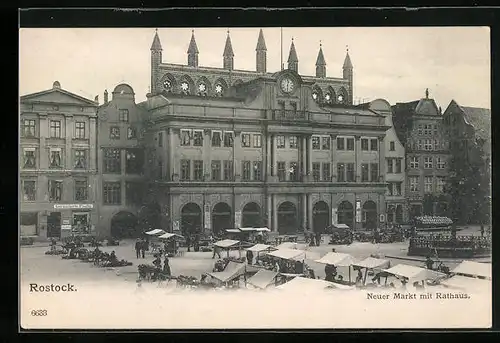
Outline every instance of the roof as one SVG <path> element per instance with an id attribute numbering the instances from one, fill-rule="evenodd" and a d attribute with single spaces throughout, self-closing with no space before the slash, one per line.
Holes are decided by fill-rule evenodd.
<path id="1" fill-rule="evenodd" d="M 230 261 L 224 270 L 225 271 L 219 272 L 214 272 L 206 273 L 210 276 L 222 282 L 227 282 L 241 275 L 245 272 L 245 268 L 246 264 L 244 263 L 239 263 L 232 261 Z"/>
<path id="2" fill-rule="evenodd" d="M 316 66 L 322 66 L 326 65 L 325 59 L 323 53 L 322 47 L 320 45 L 320 47 L 317 58 L 316 62 Z"/>
<path id="3" fill-rule="evenodd" d="M 442 281 L 441 280 L 440 284 L 451 288 L 460 289 L 466 291 L 483 291 L 489 288 L 491 289 L 492 285 L 491 280 L 486 280 L 474 278 L 467 277 L 458 275 L 455 275 L 450 278 Z M 490 290 L 488 293 L 492 291 Z"/>
<path id="4" fill-rule="evenodd" d="M 227 239 L 219 241 L 218 241 L 213 244 L 215 245 L 222 248 L 227 248 L 232 247 L 240 243 L 240 242 L 236 240 Z"/>
<path id="5" fill-rule="evenodd" d="M 267 255 L 283 259 L 291 260 L 302 259 L 301 257 L 304 257 L 306 251 L 294 249 L 288 249 L 282 248 L 284 249 L 279 249 L 275 251 L 271 252 L 270 251 Z"/>
<path id="6" fill-rule="evenodd" d="M 431 270 L 409 265 L 400 264 L 391 268 L 383 270 L 383 271 L 396 276 L 403 277 L 408 279 L 412 282 L 416 282 L 436 279 L 445 275 Z"/>
<path id="7" fill-rule="evenodd" d="M 257 244 L 253 246 L 246 249 L 247 250 L 249 250 L 253 252 L 260 252 L 270 250 L 277 250 L 277 249 L 270 245 L 262 244 Z"/>
<path id="8" fill-rule="evenodd" d="M 52 89 L 42 91 L 21 96 L 20 99 L 21 102 L 41 102 L 67 104 L 85 106 L 97 106 L 98 103 L 89 99 L 68 91 L 61 88 L 59 82 L 55 81 Z"/>
<path id="9" fill-rule="evenodd" d="M 264 289 L 270 285 L 278 274 L 279 273 L 271 271 L 264 269 L 260 269 L 257 273 L 247 280 L 247 283 L 258 288 Z"/>
<path id="10" fill-rule="evenodd" d="M 194 33 L 193 31 L 191 38 L 188 50 L 187 51 L 188 54 L 198 54 L 199 52 L 195 39 Z"/>
<path id="11" fill-rule="evenodd" d="M 459 106 L 464 114 L 466 122 L 470 125 L 474 127 L 475 135 L 487 141 L 491 141 L 491 111 L 490 109 L 471 107 Z"/>
<path id="12" fill-rule="evenodd" d="M 353 264 L 354 263 L 354 259 L 351 255 L 343 253 L 330 252 L 321 258 L 321 259 L 314 261 L 318 263 L 325 264 L 339 266 L 349 266 Z"/>
<path id="13" fill-rule="evenodd" d="M 160 238 L 167 239 L 175 237 L 184 238 L 184 236 L 178 234 L 170 233 L 166 233 L 157 237 Z"/>
<path id="14" fill-rule="evenodd" d="M 464 261 L 461 263 L 451 271 L 453 273 L 470 275 L 475 276 L 479 276 L 489 278 L 491 279 L 492 275 L 492 265 L 489 263 L 482 263 L 471 261 Z"/>
<path id="15" fill-rule="evenodd" d="M 298 62 L 298 59 L 297 54 L 293 40 L 292 41 L 290 48 L 289 56 L 287 62 L 289 63 L 294 62 Z"/>
<path id="16" fill-rule="evenodd" d="M 153 51 L 162 51 L 162 48 L 160 40 L 158 34 L 158 33 L 156 30 L 152 45 L 150 50 Z"/>
<path id="17" fill-rule="evenodd" d="M 353 264 L 353 266 L 370 269 L 387 268 L 388 268 L 390 264 L 389 260 L 373 258 L 374 257 L 368 257 L 368 258 Z"/>
<path id="18" fill-rule="evenodd" d="M 229 32 L 226 39 L 226 41 L 223 56 L 226 57 L 234 57 L 234 54 L 230 37 Z"/>
<path id="19" fill-rule="evenodd" d="M 267 49 L 262 29 L 260 29 L 258 40 L 256 48 L 256 51 L 267 51 Z"/>
<path id="20" fill-rule="evenodd" d="M 343 69 L 352 69 L 353 67 L 350 57 L 349 53 L 347 51 L 343 66 Z"/>
<path id="21" fill-rule="evenodd" d="M 167 233 L 163 230 L 159 229 L 155 229 L 145 232 L 147 235 L 157 235 L 163 234 Z"/>
<path id="22" fill-rule="evenodd" d="M 441 114 L 439 109 L 437 105 L 434 100 L 435 99 L 423 98 L 417 104 L 417 105 L 414 110 L 415 114 L 420 115 L 430 115 L 437 116 Z"/>

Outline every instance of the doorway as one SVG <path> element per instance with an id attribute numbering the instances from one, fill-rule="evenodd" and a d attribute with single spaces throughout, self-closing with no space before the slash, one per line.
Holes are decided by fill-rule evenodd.
<path id="1" fill-rule="evenodd" d="M 52 212 L 48 215 L 47 220 L 47 237 L 50 238 L 60 238 L 61 236 L 61 212 Z"/>

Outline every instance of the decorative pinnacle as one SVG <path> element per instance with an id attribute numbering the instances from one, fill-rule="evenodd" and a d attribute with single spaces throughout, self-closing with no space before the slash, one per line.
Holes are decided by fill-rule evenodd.
<path id="1" fill-rule="evenodd" d="M 349 47 L 350 46 L 346 45 L 346 50 L 347 54 L 349 51 Z"/>
<path id="2" fill-rule="evenodd" d="M 320 43 L 320 47 L 322 47 L 322 40 L 320 40 L 319 43 Z"/>

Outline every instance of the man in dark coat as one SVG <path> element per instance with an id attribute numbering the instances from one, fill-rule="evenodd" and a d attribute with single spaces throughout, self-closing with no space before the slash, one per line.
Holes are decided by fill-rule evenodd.
<path id="1" fill-rule="evenodd" d="M 137 241 L 135 243 L 136 258 L 139 259 L 141 255 L 141 243 L 140 239 L 137 239 Z"/>
<path id="2" fill-rule="evenodd" d="M 251 265 L 253 260 L 253 252 L 251 250 L 247 250 L 246 255 L 248 265 Z"/>

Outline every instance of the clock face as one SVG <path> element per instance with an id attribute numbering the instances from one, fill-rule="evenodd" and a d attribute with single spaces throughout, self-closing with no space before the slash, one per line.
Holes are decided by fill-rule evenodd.
<path id="1" fill-rule="evenodd" d="M 217 85 L 216 86 L 215 90 L 217 94 L 221 94 L 223 90 L 222 86 L 219 84 Z"/>
<path id="2" fill-rule="evenodd" d="M 294 83 L 291 79 L 287 78 L 284 78 L 281 82 L 281 87 L 283 92 L 290 93 L 294 90 Z"/>
<path id="3" fill-rule="evenodd" d="M 198 87 L 198 88 L 200 92 L 204 92 L 206 89 L 206 85 L 204 83 L 200 83 Z"/>
<path id="4" fill-rule="evenodd" d="M 182 82 L 181 84 L 181 88 L 183 91 L 187 91 L 189 88 L 189 86 L 187 82 Z"/>

